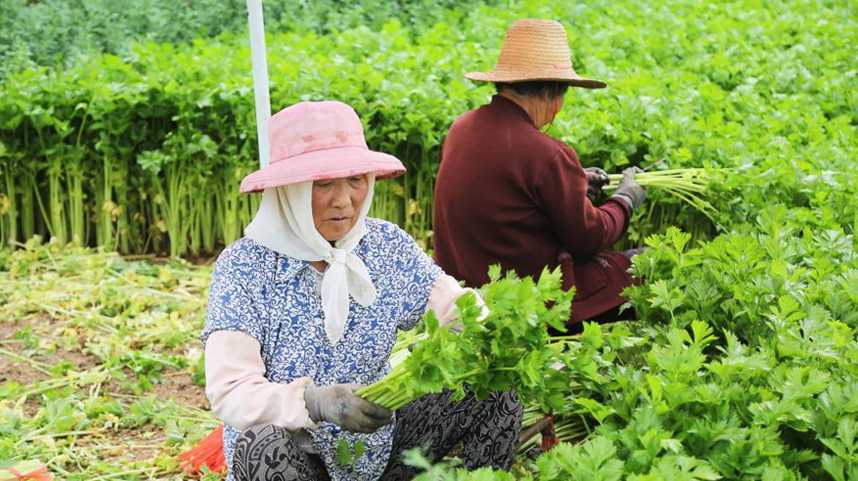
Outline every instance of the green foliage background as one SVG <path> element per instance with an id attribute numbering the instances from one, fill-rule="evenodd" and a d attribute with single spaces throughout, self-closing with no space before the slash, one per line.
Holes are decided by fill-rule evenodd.
<path id="1" fill-rule="evenodd" d="M 243 32 L 247 31 L 246 4 L 245 0 L 190 0 L 180 1 L 158 0 L 1 0 L 0 5 L 0 76 L 31 66 L 72 66 L 84 56 L 94 53 L 128 54 L 135 42 L 188 43 L 195 39 L 214 37 L 226 32 Z M 419 30 L 440 20 L 460 16 L 454 8 L 466 10 L 475 5 L 497 3 L 490 1 L 367 0 L 359 2 L 342 2 L 330 0 L 266 0 L 264 6 L 266 29 L 271 32 L 296 31 L 312 31 L 323 34 L 364 25 L 376 29 L 389 20 L 394 18 Z"/>
<path id="2" fill-rule="evenodd" d="M 776 202 L 802 206 L 824 202 L 815 186 L 835 182 L 848 188 L 856 183 L 849 167 L 856 144 L 856 75 L 851 61 L 858 52 L 854 5 L 848 2 L 740 2 L 708 4 L 694 2 L 545 4 L 525 1 L 502 8 L 480 6 L 429 26 L 410 27 L 393 20 L 376 29 L 364 25 L 323 35 L 310 31 L 271 34 L 268 39 L 272 107 L 276 110 L 300 100 L 337 98 L 354 106 L 363 120 L 370 146 L 399 156 L 410 170 L 406 177 L 380 186 L 375 213 L 398 222 L 429 247 L 431 230 L 431 194 L 443 135 L 455 116 L 486 101 L 492 90 L 465 82 L 462 73 L 492 67 L 507 24 L 519 17 L 559 18 L 567 25 L 577 70 L 610 83 L 605 91 L 573 90 L 550 132 L 575 146 L 584 162 L 614 170 L 633 162 L 647 168 L 698 166 L 736 167 L 739 171 L 713 190 L 723 215 L 714 227 L 700 215 L 655 194 L 630 234 L 633 242 L 674 223 L 702 238 L 749 218 L 761 205 Z M 235 240 L 252 214 L 257 198 L 237 195 L 238 180 L 256 166 L 256 145 L 247 36 L 228 32 L 212 39 L 198 39 L 188 44 L 134 43 L 124 55 L 91 55 L 64 69 L 29 68 L 8 76 L 0 87 L 1 240 L 22 241 L 36 234 L 134 252 L 203 253 Z"/>

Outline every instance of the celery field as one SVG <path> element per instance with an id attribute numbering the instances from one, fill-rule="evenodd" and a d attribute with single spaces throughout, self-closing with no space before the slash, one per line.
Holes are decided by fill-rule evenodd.
<path id="1" fill-rule="evenodd" d="M 543 454 L 539 434 L 521 446 L 512 472 L 462 471 L 452 457 L 434 465 L 412 452 L 412 462 L 424 468 L 423 481 L 579 480 L 624 481 L 697 480 L 858 481 L 858 61 L 858 4 L 851 0 L 703 1 L 445 1 L 267 2 L 265 6 L 272 111 L 302 100 L 337 99 L 353 106 L 363 122 L 369 148 L 397 155 L 409 170 L 405 176 L 377 184 L 371 215 L 397 222 L 431 253 L 434 180 L 445 133 L 456 116 L 488 101 L 494 89 L 466 81 L 463 73 L 492 68 L 507 26 L 517 18 L 557 18 L 568 32 L 576 72 L 609 83 L 604 91 L 569 90 L 564 108 L 547 132 L 574 147 L 584 164 L 608 170 L 615 188 L 621 170 L 633 164 L 646 170 L 649 195 L 617 249 L 648 245 L 631 269 L 643 282 L 625 291 L 638 319 L 611 325 L 587 325 L 581 335 L 551 338 L 542 329 L 517 330 L 501 370 L 474 373 L 475 361 L 490 354 L 491 333 L 459 338 L 438 330 L 433 315 L 404 344 L 424 345 L 397 353 L 398 377 L 364 391 L 373 399 L 395 408 L 446 379 L 466 379 L 480 390 L 518 388 L 526 401 L 525 430 L 553 411 L 559 444 Z M 0 0 L 0 480 L 8 480 L 6 467 L 45 467 L 55 480 L 185 480 L 177 457 L 218 425 L 205 396 L 203 346 L 199 343 L 213 261 L 222 248 L 241 237 L 261 198 L 238 193 L 239 181 L 258 165 L 249 44 L 244 0 L 175 2 L 144 0 L 83 2 Z M 552 276 L 532 282 L 496 276 L 483 290 L 500 331 L 525 310 L 547 324 L 559 319 L 543 300 L 565 301 Z M 401 373 L 418 363 L 427 366 L 424 377 Z M 548 371 L 559 358 L 563 371 Z M 464 314 L 474 324 L 477 309 Z"/>

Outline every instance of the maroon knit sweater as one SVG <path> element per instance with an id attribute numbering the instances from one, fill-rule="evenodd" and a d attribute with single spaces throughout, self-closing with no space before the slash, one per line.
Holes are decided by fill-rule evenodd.
<path id="1" fill-rule="evenodd" d="M 463 114 L 453 124 L 444 143 L 434 196 L 434 240 L 436 261 L 448 273 L 474 288 L 488 282 L 487 272 L 490 265 L 499 263 L 504 270 L 514 270 L 520 275 L 538 277 L 544 267 L 563 267 L 564 287 L 576 286 L 571 322 L 591 319 L 624 303 L 619 293 L 633 281 L 627 271 L 630 263 L 622 253 L 606 251 L 626 230 L 630 213 L 628 206 L 620 200 L 610 200 L 600 206 L 594 206 L 587 197 L 587 179 L 575 151 L 565 144 L 540 132 L 525 111 L 509 99 L 496 95 L 489 104 Z"/>

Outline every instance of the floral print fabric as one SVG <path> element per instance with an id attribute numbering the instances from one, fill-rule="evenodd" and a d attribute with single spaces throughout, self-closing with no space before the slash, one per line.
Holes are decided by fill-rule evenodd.
<path id="1" fill-rule="evenodd" d="M 398 331 L 412 329 L 425 313 L 432 286 L 441 271 L 408 234 L 392 223 L 381 220 L 367 218 L 367 233 L 354 250 L 366 265 L 378 293 L 376 303 L 365 307 L 351 301 L 345 335 L 336 345 L 331 345 L 325 333 L 319 288 L 321 276 L 309 263 L 280 255 L 248 238 L 242 238 L 226 248 L 218 258 L 210 287 L 208 310 L 202 336 L 203 344 L 211 333 L 220 330 L 241 331 L 255 338 L 261 346 L 261 356 L 266 369 L 265 376 L 270 382 L 289 383 L 301 377 L 311 377 L 317 385 L 344 383 L 370 384 L 384 377 L 390 369 L 388 359 Z M 347 432 L 325 421 L 311 434 L 315 448 L 319 453 L 333 481 L 376 480 L 388 464 L 395 422 L 374 433 L 360 434 Z M 339 466 L 336 461 L 336 446 L 339 438 L 345 438 L 352 446 L 361 439 L 367 448 L 353 470 Z M 227 424 L 224 431 L 224 452 L 230 471 L 227 480 L 232 481 L 232 455 L 239 431 Z"/>

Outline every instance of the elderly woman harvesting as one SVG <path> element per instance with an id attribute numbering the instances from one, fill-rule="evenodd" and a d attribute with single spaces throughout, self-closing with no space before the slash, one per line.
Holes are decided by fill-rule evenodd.
<path id="1" fill-rule="evenodd" d="M 219 256 L 213 276 L 203 338 L 206 356 L 206 392 L 215 414 L 226 423 L 223 438 L 229 480 L 341 480 L 410 479 L 415 473 L 399 459 L 403 450 L 419 446 L 428 448 L 432 456 L 441 456 L 461 441 L 465 466 L 508 468 L 514 454 L 522 410 L 512 394 L 499 394 L 481 402 L 469 397 L 455 404 L 444 394 L 421 399 L 394 413 L 358 397 L 355 389 L 381 379 L 391 369 L 388 360 L 398 330 L 412 329 L 428 309 L 433 309 L 444 322 L 452 319 L 456 299 L 465 292 L 421 251 L 412 238 L 392 223 L 367 217 L 376 179 L 402 174 L 405 169 L 395 157 L 367 150 L 359 118 L 349 106 L 338 102 L 303 102 L 281 111 L 270 119 L 271 165 L 244 178 L 241 191 L 264 191 L 259 211 L 242 238 L 230 246 Z M 351 466 L 341 466 L 335 458 L 338 443 L 363 446 L 362 453 Z"/>
<path id="2" fill-rule="evenodd" d="M 636 167 L 628 168 L 616 192 L 602 204 L 594 205 L 595 195 L 608 180 L 607 174 L 599 168 L 584 169 L 574 149 L 542 132 L 562 109 L 568 88 L 605 88 L 605 82 L 579 77 L 572 68 L 571 55 L 566 33 L 560 22 L 526 18 L 510 25 L 495 70 L 465 74 L 472 81 L 494 83 L 497 93 L 488 104 L 465 113 L 454 121 L 444 142 L 434 197 L 434 236 L 436 260 L 444 270 L 472 287 L 485 284 L 489 265 L 498 264 L 523 276 L 536 276 L 544 268 L 562 267 L 564 288 L 577 288 L 568 326 L 574 333 L 584 320 L 615 320 L 623 303 L 622 290 L 634 281 L 627 272 L 634 251 L 612 252 L 609 248 L 626 232 L 632 213 L 645 199 L 645 190 L 635 181 Z"/>

